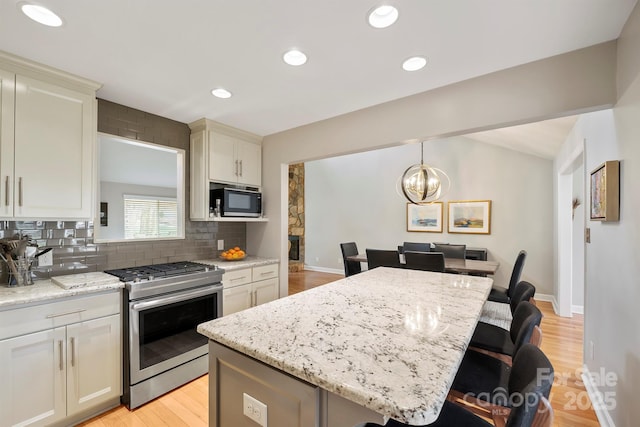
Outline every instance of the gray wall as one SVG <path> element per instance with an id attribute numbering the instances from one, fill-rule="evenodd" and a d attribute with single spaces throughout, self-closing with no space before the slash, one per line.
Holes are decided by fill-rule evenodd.
<path id="1" fill-rule="evenodd" d="M 451 234 L 447 232 L 446 202 L 444 206 L 444 233 L 406 232 L 406 200 L 396 192 L 397 180 L 407 167 L 420 161 L 420 145 L 412 144 L 309 162 L 305 163 L 306 183 L 305 215 L 307 219 L 305 264 L 328 271 L 343 272 L 339 246 L 340 242 L 355 241 L 362 253 L 366 248 L 393 249 L 404 241 L 464 243 L 473 247 L 486 247 L 489 251 L 489 259 L 499 261 L 501 265 L 494 278 L 498 285 L 507 286 L 515 258 L 522 248 L 529 252 L 522 278 L 536 284 L 539 294 L 552 294 L 553 272 L 552 268 L 553 244 L 552 161 L 460 137 L 425 142 L 425 163 L 443 169 L 449 176 L 453 185 L 442 201 L 463 200 L 492 200 L 492 226 L 490 235 Z"/>
<path id="2" fill-rule="evenodd" d="M 599 384 L 601 391 L 615 394 L 615 407 L 609 411 L 616 426 L 623 427 L 637 426 L 640 418 L 638 399 L 640 391 L 640 319 L 638 315 L 640 266 L 640 193 L 637 187 L 640 179 L 640 82 L 640 6 L 636 6 L 619 39 L 618 46 L 618 101 L 611 116 L 584 121 L 582 128 L 586 139 L 586 155 L 585 170 L 587 174 L 606 160 L 621 160 L 620 221 L 612 223 L 589 221 L 587 226 L 591 228 L 591 243 L 586 246 L 586 270 L 585 329 L 586 363 L 590 371 L 597 372 L 601 369 L 617 374 L 617 380 L 608 384 Z M 590 358 L 589 347 L 593 341 L 594 357 Z"/>
<path id="3" fill-rule="evenodd" d="M 190 195 L 187 179 L 185 236 L 184 240 L 114 243 L 93 243 L 93 223 L 85 221 L 74 222 L 66 221 L 0 221 L 0 236 L 12 236 L 18 232 L 33 236 L 41 247 L 53 247 L 54 266 L 38 268 L 36 273 L 39 278 L 46 278 L 57 275 L 118 268 L 155 263 L 216 258 L 217 252 L 216 239 L 224 239 L 226 247 L 235 246 L 246 247 L 246 223 L 233 223 L 193 222 L 189 221 L 189 199 Z M 107 101 L 98 98 L 98 131 L 106 133 L 177 148 L 185 150 L 185 159 L 189 159 L 189 139 L 190 131 L 188 125 Z M 185 176 L 189 177 L 189 165 L 187 160 Z"/>
<path id="4" fill-rule="evenodd" d="M 287 182 L 288 164 L 366 151 L 430 139 L 461 135 L 477 130 L 500 127 L 554 117 L 569 112 L 583 112 L 612 106 L 616 99 L 615 84 L 615 62 L 616 42 L 610 42 L 491 74 L 297 128 L 265 137 L 263 141 L 263 191 L 269 223 L 247 224 L 247 248 L 258 255 L 287 259 Z M 283 262 L 280 274 L 281 279 L 280 296 L 288 293 L 287 267 Z M 501 268 L 511 269 L 506 262 Z"/>

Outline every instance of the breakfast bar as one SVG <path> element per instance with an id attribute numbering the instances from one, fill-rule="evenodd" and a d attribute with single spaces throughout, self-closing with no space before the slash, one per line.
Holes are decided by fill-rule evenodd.
<path id="1" fill-rule="evenodd" d="M 199 325 L 198 332 L 210 338 L 210 425 L 220 427 L 240 425 L 247 416 L 263 426 L 270 425 L 352 427 L 358 422 L 375 421 L 382 423 L 388 417 L 413 425 L 423 425 L 435 421 L 444 402 L 493 282 L 491 278 L 388 268 L 377 268 L 366 272 Z"/>

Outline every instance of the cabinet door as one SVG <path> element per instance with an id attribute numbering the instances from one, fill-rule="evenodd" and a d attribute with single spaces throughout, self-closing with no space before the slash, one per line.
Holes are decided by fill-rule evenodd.
<path id="1" fill-rule="evenodd" d="M 13 195 L 12 191 L 13 173 L 14 145 L 14 111 L 15 75 L 0 69 L 0 217 L 13 217 Z"/>
<path id="2" fill-rule="evenodd" d="M 235 149 L 235 138 L 225 135 L 209 131 L 209 179 L 213 181 L 223 181 L 232 183 L 236 183 L 238 178 L 237 176 L 239 164 L 236 162 Z"/>
<path id="3" fill-rule="evenodd" d="M 93 159 L 95 136 L 94 98 L 89 95 L 18 75 L 16 79 L 15 120 L 14 217 L 26 218 L 89 219 L 92 213 Z"/>
<path id="4" fill-rule="evenodd" d="M 249 308 L 251 305 L 251 284 L 247 284 L 226 289 L 223 290 L 223 315 L 228 315 Z"/>
<path id="5" fill-rule="evenodd" d="M 277 278 L 269 279 L 253 283 L 254 295 L 254 305 L 256 306 L 268 302 L 272 301 L 278 298 L 278 294 L 279 282 Z"/>
<path id="6" fill-rule="evenodd" d="M 67 326 L 67 415 L 69 416 L 121 395 L 121 334 L 120 315 L 113 315 Z"/>
<path id="7" fill-rule="evenodd" d="M 256 144 L 238 140 L 236 143 L 236 155 L 238 163 L 238 182 L 243 184 L 260 187 L 261 185 L 261 146 Z"/>
<path id="8" fill-rule="evenodd" d="M 47 425 L 62 419 L 66 416 L 65 398 L 66 394 L 65 343 L 65 328 L 61 327 L 0 341 L 0 425 L 5 426 L 13 425 L 36 426 Z"/>

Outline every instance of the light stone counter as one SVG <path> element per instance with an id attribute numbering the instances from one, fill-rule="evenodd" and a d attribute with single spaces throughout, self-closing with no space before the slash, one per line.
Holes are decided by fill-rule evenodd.
<path id="1" fill-rule="evenodd" d="M 199 325 L 198 331 L 212 340 L 385 416 L 413 425 L 432 423 L 437 417 L 471 337 L 493 282 L 490 278 L 387 268 L 377 268 L 372 270 Z"/>
<path id="2" fill-rule="evenodd" d="M 237 261 L 228 261 L 217 258 L 218 259 L 197 260 L 193 262 L 195 262 L 210 265 L 215 265 L 227 271 L 231 271 L 240 269 L 249 268 L 265 265 L 275 264 L 279 263 L 279 259 L 264 258 L 253 256 L 247 256 L 245 259 Z"/>
<path id="3" fill-rule="evenodd" d="M 24 304 L 47 302 L 57 299 L 100 292 L 113 289 L 121 289 L 125 285 L 115 277 L 104 273 L 82 273 L 80 274 L 59 276 L 54 279 L 70 287 L 66 289 L 50 280 L 36 280 L 33 285 L 18 287 L 12 287 L 0 286 L 0 310 L 5 309 L 14 308 L 19 305 Z"/>

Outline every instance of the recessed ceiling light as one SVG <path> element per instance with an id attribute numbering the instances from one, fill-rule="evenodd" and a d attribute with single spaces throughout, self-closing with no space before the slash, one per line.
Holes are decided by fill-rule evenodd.
<path id="1" fill-rule="evenodd" d="M 226 99 L 231 97 L 232 95 L 229 91 L 223 88 L 216 88 L 211 91 L 212 95 L 213 95 L 219 98 Z"/>
<path id="2" fill-rule="evenodd" d="M 63 22 L 61 18 L 56 14 L 50 10 L 43 6 L 32 4 L 25 3 L 21 3 L 20 6 L 21 10 L 26 16 L 35 21 L 41 24 L 52 27 L 57 27 L 61 26 Z"/>
<path id="3" fill-rule="evenodd" d="M 283 56 L 284 62 L 290 65 L 295 66 L 304 65 L 307 61 L 307 56 L 303 52 L 293 49 L 286 52 Z"/>
<path id="4" fill-rule="evenodd" d="M 418 56 L 414 57 L 412 57 L 408 59 L 403 62 L 402 67 L 405 71 L 416 71 L 421 69 L 425 66 L 427 62 L 426 58 Z"/>
<path id="5" fill-rule="evenodd" d="M 385 28 L 390 26 L 395 23 L 398 18 L 399 14 L 397 9 L 393 6 L 389 5 L 383 5 L 378 7 L 377 7 L 371 11 L 368 16 L 368 21 L 371 26 L 375 28 Z"/>

